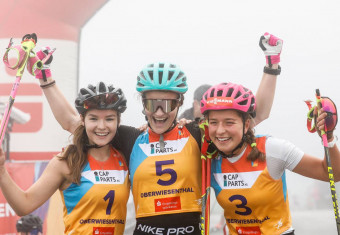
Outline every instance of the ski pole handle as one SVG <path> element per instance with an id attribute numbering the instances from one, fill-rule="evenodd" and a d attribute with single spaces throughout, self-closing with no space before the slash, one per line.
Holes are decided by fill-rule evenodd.
<path id="1" fill-rule="evenodd" d="M 334 211 L 336 221 L 337 231 L 338 235 L 340 235 L 340 222 L 338 205 L 336 192 L 335 183 L 332 166 L 331 163 L 330 155 L 328 145 L 327 135 L 324 129 L 320 130 L 326 158 L 328 173 L 332 198 Z M 322 105 L 320 93 L 319 89 L 316 89 L 316 101 L 319 109 L 321 109 Z M 325 127 L 326 129 L 326 124 Z"/>
<path id="2" fill-rule="evenodd" d="M 0 130 L 0 146 L 1 146 L 5 133 L 8 123 L 11 112 L 11 109 L 14 103 L 16 95 L 20 82 L 24 69 L 25 68 L 30 54 L 33 49 L 34 49 L 36 41 L 36 35 L 34 34 L 35 35 L 35 39 L 31 39 L 31 37 L 27 38 L 25 37 L 28 35 L 25 35 L 22 42 L 21 43 L 21 49 L 22 49 L 24 53 L 21 53 L 21 56 L 25 56 L 20 64 L 18 64 L 16 76 L 16 79 L 13 85 L 10 95 L 8 104 L 6 106 L 5 111 L 3 117 L 1 121 Z M 5 55 L 4 59 L 5 65 L 8 61 L 8 56 L 7 58 L 8 49 Z M 12 44 L 12 40 L 11 38 L 9 45 L 9 48 Z M 18 58 L 20 62 L 22 58 Z M 20 53 L 19 56 L 20 57 Z"/>

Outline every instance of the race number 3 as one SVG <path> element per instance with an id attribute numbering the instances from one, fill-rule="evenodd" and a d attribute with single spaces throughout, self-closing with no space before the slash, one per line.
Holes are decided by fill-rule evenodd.
<path id="1" fill-rule="evenodd" d="M 107 201 L 108 199 L 108 205 L 106 209 L 106 215 L 110 215 L 111 214 L 111 210 L 113 205 L 115 196 L 115 192 L 114 190 L 110 190 L 106 196 L 104 197 L 104 201 Z"/>
<path id="2" fill-rule="evenodd" d="M 167 165 L 171 165 L 174 164 L 174 160 L 167 160 L 163 161 L 157 161 L 155 162 L 156 168 L 156 174 L 157 176 L 161 176 L 164 174 L 168 174 L 171 176 L 169 180 L 167 181 L 165 181 L 160 179 L 156 182 L 160 185 L 164 186 L 168 186 L 176 182 L 177 178 L 177 174 L 175 170 L 170 168 L 167 168 L 163 169 L 163 166 Z"/>
<path id="3" fill-rule="evenodd" d="M 240 201 L 242 203 L 236 205 L 237 208 L 242 209 L 242 211 L 235 210 L 236 215 L 237 214 L 247 216 L 245 215 L 250 215 L 252 212 L 251 208 L 250 208 L 246 206 L 247 202 L 247 200 L 244 196 L 240 195 L 234 195 L 230 197 L 229 196 L 229 201 L 232 202 L 236 200 Z"/>

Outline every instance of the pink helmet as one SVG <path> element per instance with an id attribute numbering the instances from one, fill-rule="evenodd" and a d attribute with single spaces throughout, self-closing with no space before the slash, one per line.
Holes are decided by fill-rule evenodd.
<path id="1" fill-rule="evenodd" d="M 202 114 L 206 114 L 210 110 L 224 110 L 229 109 L 238 110 L 242 112 L 249 113 L 252 117 L 256 116 L 255 108 L 256 108 L 255 96 L 253 95 L 252 91 L 246 88 L 241 85 L 232 83 L 221 83 L 210 88 L 205 92 L 201 100 L 200 110 Z"/>

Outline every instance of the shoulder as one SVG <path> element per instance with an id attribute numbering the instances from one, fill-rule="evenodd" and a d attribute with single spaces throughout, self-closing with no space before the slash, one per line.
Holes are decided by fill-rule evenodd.
<path id="1" fill-rule="evenodd" d="M 59 154 L 53 157 L 49 162 L 47 166 L 48 170 L 59 174 L 66 178 L 71 172 L 70 168 L 68 166 L 66 161 L 62 159 L 61 158 L 61 153 L 59 153 Z"/>
<path id="2" fill-rule="evenodd" d="M 190 123 L 185 126 L 186 128 L 192 136 L 193 137 L 194 137 L 200 148 L 201 144 L 201 132 L 197 121 L 194 121 Z"/>
<path id="3" fill-rule="evenodd" d="M 282 139 L 270 136 L 267 136 L 266 139 L 266 147 L 265 145 L 266 151 L 266 155 L 268 155 L 275 158 L 283 158 L 288 154 L 292 152 L 303 152 L 293 144 L 290 142 L 284 139 Z"/>
<path id="4" fill-rule="evenodd" d="M 281 178 L 281 173 L 286 169 L 290 170 L 292 171 L 295 167 L 301 160 L 304 154 L 304 152 L 290 142 L 286 140 L 268 136 L 266 142 L 266 156 L 268 169 L 273 177 L 277 179 L 279 175 Z"/>

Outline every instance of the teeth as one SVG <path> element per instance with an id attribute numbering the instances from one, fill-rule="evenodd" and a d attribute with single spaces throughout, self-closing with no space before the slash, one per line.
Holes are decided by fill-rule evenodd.
<path id="1" fill-rule="evenodd" d="M 96 135 L 103 136 L 105 136 L 109 134 L 107 133 L 96 133 Z"/>
<path id="2" fill-rule="evenodd" d="M 166 120 L 166 118 L 153 118 L 157 121 L 162 121 Z"/>
<path id="3" fill-rule="evenodd" d="M 231 138 L 220 138 L 216 137 L 217 140 L 222 141 L 226 141 Z"/>

